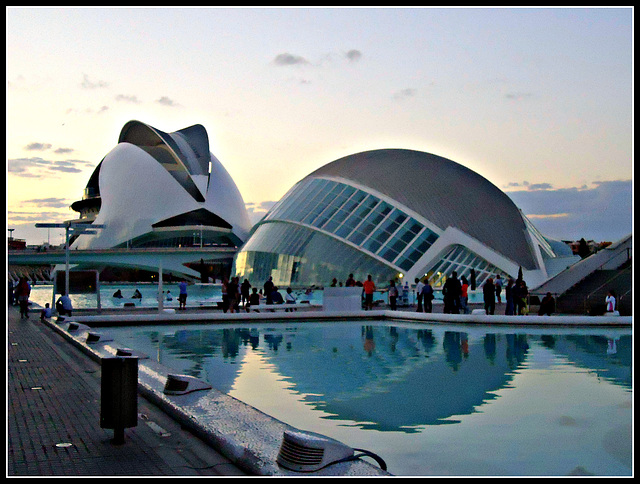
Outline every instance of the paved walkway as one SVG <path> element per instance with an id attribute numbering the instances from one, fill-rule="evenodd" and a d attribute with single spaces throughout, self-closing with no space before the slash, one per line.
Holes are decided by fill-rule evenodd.
<path id="1" fill-rule="evenodd" d="M 39 321 L 39 311 L 33 310 L 30 319 L 20 319 L 18 307 L 9 307 L 7 317 L 7 393 L 7 476 L 200 476 L 207 475 L 238 476 L 244 473 L 143 398 L 138 398 L 138 426 L 125 430 L 125 444 L 112 445 L 113 431 L 100 428 L 100 366 Z"/>

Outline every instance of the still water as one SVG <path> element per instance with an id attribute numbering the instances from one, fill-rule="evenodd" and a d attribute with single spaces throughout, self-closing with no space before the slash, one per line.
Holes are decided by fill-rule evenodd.
<path id="1" fill-rule="evenodd" d="M 348 322 L 258 324 L 217 327 L 209 325 L 181 327 L 177 326 L 104 329 L 120 343 L 143 352 L 176 371 L 209 381 L 214 387 L 298 428 L 328 435 L 354 447 L 368 449 L 383 457 L 394 475 L 631 475 L 632 371 L 632 339 L 630 330 L 563 329 L 399 324 Z"/>

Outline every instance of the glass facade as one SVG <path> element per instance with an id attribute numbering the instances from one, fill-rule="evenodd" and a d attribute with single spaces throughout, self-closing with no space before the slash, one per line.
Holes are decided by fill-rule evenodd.
<path id="1" fill-rule="evenodd" d="M 490 264 L 482 258 L 461 245 L 456 245 L 426 273 L 434 288 L 443 286 L 447 279 L 455 270 L 458 278 L 465 277 L 471 283 L 471 269 L 474 269 L 476 277 L 476 287 L 481 287 L 487 278 L 494 277 L 498 274 L 504 275 L 504 272 L 495 266 Z"/>
<path id="2" fill-rule="evenodd" d="M 412 267 L 419 258 L 438 238 L 437 234 L 401 210 L 366 192 L 345 184 L 325 179 L 309 179 L 297 184 L 266 217 L 265 222 L 278 220 L 306 224 L 344 239 L 392 264 L 400 271 L 405 271 Z"/>
<path id="3" fill-rule="evenodd" d="M 372 275 L 377 285 L 385 285 L 398 274 L 397 270 L 373 259 L 367 254 L 337 240 L 332 237 L 306 227 L 289 223 L 272 222 L 260 225 L 235 259 L 233 273 L 258 284 L 272 277 L 276 286 L 308 286 L 314 284 L 320 286 L 329 285 L 333 278 L 345 281 L 349 273 L 353 273 L 357 280 L 364 281 L 368 273 Z"/>
<path id="4" fill-rule="evenodd" d="M 396 206 L 370 193 L 338 181 L 319 178 L 304 179 L 292 188 L 264 218 L 236 257 L 233 274 L 260 282 L 272 277 L 279 286 L 328 285 L 334 277 L 343 282 L 349 273 L 354 273 L 357 280 L 364 281 L 369 273 L 377 284 L 386 287 L 390 279 L 409 271 L 440 235 Z M 469 278 L 471 268 L 475 269 L 478 288 L 488 276 L 503 272 L 460 245 L 456 245 L 443 257 L 424 269 L 434 287 L 441 287 L 453 270 Z"/>

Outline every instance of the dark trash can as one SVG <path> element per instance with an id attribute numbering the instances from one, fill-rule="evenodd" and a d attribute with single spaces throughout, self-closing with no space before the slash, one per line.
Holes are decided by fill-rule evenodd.
<path id="1" fill-rule="evenodd" d="M 138 394 L 138 358 L 131 356 L 119 356 L 102 358 L 100 421 L 101 428 L 114 429 L 114 438 L 111 443 L 118 444 L 124 443 L 124 429 L 137 426 L 138 410 L 137 406 Z"/>

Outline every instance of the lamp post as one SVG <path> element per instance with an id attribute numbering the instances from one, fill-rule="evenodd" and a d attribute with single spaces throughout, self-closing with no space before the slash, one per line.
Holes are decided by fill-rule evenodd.
<path id="1" fill-rule="evenodd" d="M 71 233 L 76 234 L 93 234 L 97 233 L 93 229 L 100 229 L 106 226 L 99 224 L 93 224 L 90 222 L 78 222 L 69 221 L 61 223 L 35 223 L 36 228 L 65 228 L 65 294 L 69 295 L 69 280 L 70 252 L 69 241 Z"/>

